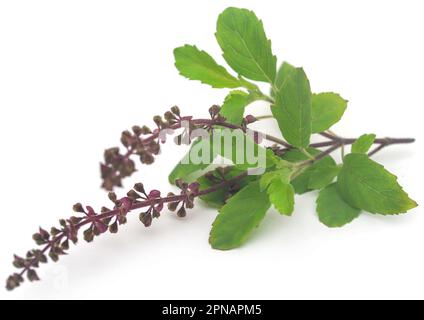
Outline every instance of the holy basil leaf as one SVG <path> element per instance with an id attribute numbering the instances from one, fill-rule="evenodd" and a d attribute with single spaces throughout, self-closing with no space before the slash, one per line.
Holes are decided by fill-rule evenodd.
<path id="1" fill-rule="evenodd" d="M 282 181 L 285 183 L 290 183 L 291 177 L 293 173 L 293 169 L 292 168 L 287 166 L 288 167 L 281 168 L 277 170 L 267 172 L 262 175 L 260 181 L 260 185 L 261 191 L 266 190 L 272 182 L 272 181 L 277 179 Z"/>
<path id="2" fill-rule="evenodd" d="M 180 74 L 189 79 L 194 80 L 198 80 L 215 88 L 236 88 L 242 86 L 239 80 L 228 73 L 225 68 L 217 64 L 211 56 L 204 51 L 199 50 L 196 46 L 185 45 L 185 46 L 174 49 L 175 63 L 175 67 L 179 70 Z"/>
<path id="3" fill-rule="evenodd" d="M 280 90 L 283 84 L 292 71 L 296 70 L 295 69 L 295 67 L 290 64 L 286 62 L 283 62 L 278 71 L 276 77 L 275 81 L 275 85 L 274 87 L 278 90 Z M 271 92 L 271 96 L 274 97 L 276 93 L 275 93 L 273 89 Z"/>
<path id="4" fill-rule="evenodd" d="M 237 181 L 237 183 L 227 185 L 214 192 L 200 197 L 201 200 L 205 202 L 209 205 L 213 207 L 221 208 L 230 198 L 240 190 L 244 188 L 247 184 L 258 179 L 258 176 L 246 176 L 245 178 Z M 207 189 L 214 186 L 218 183 L 224 178 L 225 180 L 229 180 L 238 176 L 245 172 L 232 166 L 224 168 L 219 168 L 207 174 L 202 176 L 197 180 L 200 185 L 201 190 Z"/>
<path id="5" fill-rule="evenodd" d="M 376 135 L 374 134 L 365 134 L 356 140 L 351 149 L 352 153 L 359 153 L 366 154 L 374 143 L 375 141 Z"/>
<path id="6" fill-rule="evenodd" d="M 297 194 L 303 194 L 316 189 L 320 189 L 331 183 L 335 177 L 334 175 L 336 170 L 337 164 L 331 156 L 327 156 L 313 164 L 305 170 L 291 182 Z M 293 163 L 305 161 L 309 159 L 306 155 L 299 150 L 295 149 L 285 153 L 282 158 L 285 160 Z M 319 155 L 320 150 L 312 148 L 307 148 L 308 153 L 314 156 Z"/>
<path id="7" fill-rule="evenodd" d="M 327 130 L 340 120 L 344 113 L 347 107 L 347 101 L 345 100 L 339 95 L 335 93 L 327 92 L 328 93 L 312 94 L 312 133 L 318 133 Z"/>
<path id="8" fill-rule="evenodd" d="M 404 213 L 417 206 L 416 202 L 410 199 L 408 195 L 397 182 L 397 177 L 390 173 L 381 165 L 368 158 L 368 155 L 351 153 L 345 157 L 343 166 L 338 178 L 338 182 L 339 190 L 344 200 L 354 207 L 373 213 L 388 215 Z"/>
<path id="9" fill-rule="evenodd" d="M 228 201 L 226 205 L 222 207 L 215 221 L 214 221 L 210 235 L 209 241 L 213 248 L 221 250 L 227 250 L 239 247 L 244 244 L 254 229 L 260 224 L 271 205 L 266 192 L 260 192 L 259 182 L 252 182 L 240 191 Z"/>
<path id="10" fill-rule="evenodd" d="M 274 206 L 280 213 L 284 215 L 291 216 L 294 210 L 295 192 L 293 187 L 290 183 L 285 181 L 282 179 L 273 179 L 270 184 L 267 190 L 268 195 L 271 202 Z"/>
<path id="11" fill-rule="evenodd" d="M 228 64 L 239 74 L 249 79 L 264 82 L 273 83 L 275 78 L 276 70 L 276 57 L 272 54 L 271 43 L 267 38 L 262 23 L 253 12 L 246 9 L 232 8 L 232 7 L 225 10 L 218 18 L 216 36 L 217 40 L 223 51 L 223 55 Z"/>
<path id="12" fill-rule="evenodd" d="M 213 146 L 210 139 L 199 139 L 193 143 L 190 150 L 171 172 L 168 178 L 170 183 L 174 184 L 176 180 L 181 179 L 187 182 L 193 182 L 202 174 L 202 170 L 206 169 L 210 164 L 212 164 L 217 155 L 213 148 Z M 197 161 L 193 161 L 194 155 L 196 155 Z M 209 152 L 205 153 L 206 149 Z M 204 159 L 201 161 L 199 160 Z"/>
<path id="13" fill-rule="evenodd" d="M 311 91 L 309 82 L 302 68 L 297 68 L 290 73 L 290 74 L 284 82 L 281 89 L 277 92 L 275 105 L 272 106 L 271 110 L 278 123 L 280 129 L 285 139 L 292 145 L 298 148 L 304 148 L 309 145 L 311 133 Z"/>
<path id="14" fill-rule="evenodd" d="M 321 190 L 317 199 L 317 211 L 320 221 L 327 226 L 332 228 L 341 227 L 349 223 L 359 216 L 361 210 L 350 206 L 349 204 L 344 201 L 339 192 L 337 185 L 337 183 L 334 183 Z"/>
<path id="15" fill-rule="evenodd" d="M 225 117 L 227 122 L 234 124 L 239 125 L 241 124 L 244 116 L 245 108 L 256 99 L 256 98 L 249 94 L 242 91 L 232 91 L 226 98 L 221 108 L 220 113 L 223 117 Z"/>
<path id="16" fill-rule="evenodd" d="M 255 143 L 252 136 L 246 135 L 241 129 L 232 130 L 228 129 L 214 130 L 214 150 L 218 150 L 218 154 L 224 158 L 232 161 L 233 164 L 240 170 L 264 170 L 269 167 L 275 165 L 275 156 L 273 152 Z"/>
<path id="17" fill-rule="evenodd" d="M 341 169 L 331 157 L 325 159 L 327 160 L 317 162 L 310 170 L 310 176 L 308 184 L 308 188 L 314 190 L 319 190 L 323 188 L 332 183 L 337 176 Z"/>

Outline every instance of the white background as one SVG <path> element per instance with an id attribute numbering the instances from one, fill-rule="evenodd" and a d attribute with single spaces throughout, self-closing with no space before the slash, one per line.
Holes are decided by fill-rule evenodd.
<path id="1" fill-rule="evenodd" d="M 227 90 L 216 90 L 180 77 L 173 65 L 173 48 L 185 44 L 196 44 L 224 63 L 214 37 L 216 18 L 229 5 L 252 8 L 264 21 L 268 36 L 273 40 L 273 50 L 278 57 L 305 68 L 315 92 L 335 91 L 350 101 L 348 110 L 336 130 L 340 135 L 353 136 L 372 132 L 380 136 L 417 137 L 415 145 L 390 147 L 375 158 L 399 176 L 400 182 L 415 200 L 422 204 L 423 93 L 424 55 L 424 6 L 422 1 L 157 1 L 0 1 L 0 193 L 1 197 L 0 278 L 5 279 L 13 270 L 11 263 L 12 253 L 23 254 L 33 246 L 31 236 L 39 225 L 49 228 L 60 218 L 71 215 L 71 206 L 78 201 L 98 207 L 108 203 L 105 192 L 101 190 L 98 166 L 104 149 L 118 144 L 121 131 L 135 124 L 152 124 L 151 118 L 178 103 L 185 114 L 205 116 L 210 105 L 222 102 Z M 117 235 L 105 235 L 89 245 L 82 242 L 61 262 L 44 266 L 39 272 L 44 281 L 34 284 L 27 283 L 11 294 L 0 288 L 0 298 L 53 298 L 234 299 L 357 298 L 424 298 L 424 216 L 421 207 L 404 216 L 382 217 L 365 214 L 344 229 L 331 230 L 320 224 L 315 213 L 315 192 L 297 199 L 295 215 L 291 218 L 282 217 L 272 210 L 247 244 L 240 249 L 228 252 L 213 251 L 208 244 L 208 232 L 217 212 L 200 204 L 182 221 L 167 213 L 149 229 L 144 229 L 135 213 Z M 147 187 L 169 191 L 174 189 L 167 182 L 167 174 L 184 153 L 184 149 L 168 144 L 153 167 L 140 167 L 139 173 L 125 183 L 127 189 L 136 181 L 143 181 Z M 267 105 L 257 104 L 249 109 L 251 113 L 266 114 Z M 277 134 L 276 125 L 269 121 L 261 127 Z"/>

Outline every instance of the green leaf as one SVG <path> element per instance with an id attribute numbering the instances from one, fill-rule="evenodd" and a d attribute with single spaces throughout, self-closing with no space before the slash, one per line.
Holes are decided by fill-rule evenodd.
<path id="1" fill-rule="evenodd" d="M 221 210 L 213 224 L 210 236 L 209 241 L 213 248 L 221 250 L 227 250 L 239 247 L 244 244 L 255 228 L 260 224 L 271 205 L 266 192 L 261 192 L 259 186 L 259 182 L 252 182 L 240 191 L 233 197 L 228 202 Z"/>
<path id="2" fill-rule="evenodd" d="M 202 170 L 206 169 L 209 165 L 213 162 L 217 155 L 215 151 L 213 150 L 213 146 L 210 139 L 199 139 L 193 143 L 190 150 L 171 172 L 168 178 L 171 184 L 175 184 L 175 180 L 181 179 L 187 182 L 193 182 L 202 174 Z M 205 159 L 208 158 L 208 161 L 204 161 L 200 163 L 194 162 L 191 156 L 193 154 L 203 156 L 203 150 L 209 150 L 209 155 L 205 154 Z"/>
<path id="3" fill-rule="evenodd" d="M 293 72 L 296 68 L 290 64 L 286 62 L 283 62 L 278 71 L 276 76 L 275 83 L 275 88 L 277 88 L 277 90 L 280 90 L 283 84 L 292 71 Z M 274 97 L 276 93 L 275 93 L 273 89 L 271 92 L 271 96 Z"/>
<path id="4" fill-rule="evenodd" d="M 408 195 L 397 182 L 397 177 L 390 173 L 381 165 L 371 160 L 367 155 L 352 153 L 345 157 L 343 167 L 338 177 L 339 190 L 344 200 L 354 207 L 373 213 L 377 213 L 387 215 L 404 213 L 417 206 L 416 202 L 410 199 Z"/>
<path id="5" fill-rule="evenodd" d="M 331 156 L 327 156 L 313 164 L 305 170 L 291 182 L 297 194 L 303 194 L 316 189 L 320 189 L 331 183 L 335 177 L 334 174 L 336 170 L 339 171 L 339 169 L 336 169 L 337 165 L 333 158 Z M 293 163 L 305 161 L 309 159 L 304 153 L 297 149 L 293 149 L 285 153 L 282 158 L 285 160 Z M 322 151 L 312 148 L 307 148 L 308 153 L 314 156 L 318 155 Z"/>
<path id="6" fill-rule="evenodd" d="M 343 199 L 340 194 L 337 185 L 337 183 L 333 183 L 324 189 L 320 191 L 317 201 L 317 211 L 320 221 L 327 226 L 332 228 L 341 227 L 349 223 L 359 216 L 361 210 L 352 207 L 347 203 Z"/>
<path id="7" fill-rule="evenodd" d="M 328 93 L 312 94 L 312 133 L 318 133 L 327 130 L 331 127 L 341 119 L 347 107 L 347 101 L 345 100 L 339 95 L 335 93 L 327 92 Z"/>
<path id="8" fill-rule="evenodd" d="M 253 12 L 246 9 L 242 9 L 230 7 L 220 14 L 217 24 L 216 38 L 220 46 L 223 51 L 223 55 L 228 64 L 240 75 L 252 80 L 261 81 L 270 83 L 274 82 L 276 71 L 276 57 L 272 54 L 271 43 L 267 38 L 262 23 Z"/>
<path id="9" fill-rule="evenodd" d="M 282 161 L 277 164 L 278 170 L 271 171 L 267 172 L 261 176 L 260 181 L 260 190 L 262 191 L 267 190 L 268 195 L 271 202 L 274 206 L 281 214 L 290 216 L 293 212 L 294 208 L 294 201 L 295 191 L 293 187 L 290 183 L 294 170 L 293 166 L 288 162 Z"/>
<path id="10" fill-rule="evenodd" d="M 267 190 L 268 195 L 271 202 L 274 206 L 280 213 L 284 215 L 291 216 L 294 210 L 295 192 L 293 186 L 289 183 L 281 179 L 275 179 L 271 181 L 271 182 Z"/>
<path id="11" fill-rule="evenodd" d="M 271 171 L 264 173 L 261 177 L 260 181 L 260 185 L 261 191 L 266 190 L 272 182 L 274 180 L 280 180 L 284 182 L 285 183 L 290 183 L 291 177 L 293 173 L 293 169 L 290 167 L 286 167 L 278 170 Z"/>
<path id="12" fill-rule="evenodd" d="M 356 140 L 351 149 L 352 153 L 359 153 L 366 154 L 374 143 L 375 141 L 376 135 L 374 134 L 365 134 Z"/>
<path id="13" fill-rule="evenodd" d="M 252 138 L 244 133 L 241 129 L 232 130 L 228 129 L 214 129 L 214 150 L 218 150 L 218 154 L 224 158 L 232 161 L 232 162 L 239 170 L 258 169 L 263 169 L 275 165 L 275 156 L 272 151 L 261 146 L 254 142 Z"/>
<path id="14" fill-rule="evenodd" d="M 246 178 L 239 180 L 236 184 L 232 185 L 228 185 L 214 192 L 200 197 L 200 199 L 207 203 L 210 206 L 220 208 L 228 201 L 230 197 L 234 196 L 239 190 L 243 188 L 249 183 L 258 179 L 258 176 L 246 176 Z M 244 172 L 232 166 L 224 168 L 220 168 L 213 171 L 206 175 L 201 176 L 197 181 L 199 182 L 201 190 L 207 189 L 216 185 L 216 182 L 210 179 L 210 175 L 216 178 L 217 181 L 220 181 L 224 177 L 227 181 L 238 176 Z"/>
<path id="15" fill-rule="evenodd" d="M 308 188 L 314 190 L 319 190 L 323 188 L 332 183 L 339 173 L 341 169 L 330 156 L 326 160 L 318 162 L 311 168 L 310 172 L 310 176 L 308 184 Z"/>
<path id="16" fill-rule="evenodd" d="M 236 88 L 242 86 L 241 82 L 236 78 L 229 74 L 224 67 L 218 65 L 212 57 L 204 51 L 199 50 L 196 46 L 185 45 L 185 46 L 174 49 L 175 65 L 178 70 L 179 70 L 180 74 L 189 79 L 194 80 L 198 80 L 215 88 Z"/>
<path id="17" fill-rule="evenodd" d="M 226 98 L 221 108 L 220 113 L 223 117 L 225 117 L 227 122 L 234 124 L 239 125 L 241 124 L 244 117 L 245 108 L 256 99 L 249 94 L 242 91 L 232 91 Z"/>
<path id="18" fill-rule="evenodd" d="M 276 97 L 276 103 L 271 107 L 272 112 L 278 123 L 280 129 L 285 139 L 292 145 L 298 148 L 304 148 L 309 145 L 311 133 L 311 92 L 309 82 L 302 68 L 297 68 L 287 77 Z"/>

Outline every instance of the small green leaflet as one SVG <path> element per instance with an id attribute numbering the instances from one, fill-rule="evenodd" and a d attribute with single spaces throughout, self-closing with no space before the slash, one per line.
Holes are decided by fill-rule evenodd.
<path id="1" fill-rule="evenodd" d="M 351 149 L 352 153 L 359 153 L 366 154 L 374 143 L 375 141 L 376 135 L 374 134 L 364 134 L 353 144 Z"/>
<path id="2" fill-rule="evenodd" d="M 359 216 L 361 210 L 352 207 L 347 203 L 343 199 L 340 194 L 338 188 L 337 183 L 333 183 L 320 191 L 319 195 L 317 199 L 317 211 L 320 221 L 327 226 L 332 228 L 341 227 L 349 223 Z"/>
<path id="3" fill-rule="evenodd" d="M 218 65 L 212 57 L 204 51 L 199 50 L 196 46 L 185 45 L 185 46 L 174 49 L 175 65 L 178 70 L 179 70 L 180 74 L 189 79 L 194 80 L 198 80 L 215 88 L 236 88 L 242 86 L 241 82 L 236 78 L 229 74 L 224 67 Z"/>
<path id="4" fill-rule="evenodd" d="M 289 183 L 291 179 L 291 176 L 293 172 L 292 168 L 287 166 L 278 170 L 270 171 L 267 172 L 262 175 L 260 181 L 260 185 L 261 191 L 266 190 L 272 182 L 274 180 L 281 180 L 285 182 L 285 183 Z"/>
<path id="5" fill-rule="evenodd" d="M 293 213 L 294 207 L 294 202 L 295 192 L 293 187 L 290 183 L 291 177 L 293 173 L 293 169 L 288 162 L 286 165 L 280 169 L 274 171 L 270 171 L 262 175 L 260 182 L 260 187 L 261 191 L 266 190 L 269 196 L 270 201 L 274 206 L 281 214 L 289 216 Z"/>
<path id="6" fill-rule="evenodd" d="M 283 62 L 278 71 L 276 77 L 275 81 L 275 85 L 274 87 L 278 90 L 280 90 L 284 82 L 290 74 L 292 72 L 295 70 L 295 67 L 290 64 L 286 62 Z M 273 89 L 271 92 L 271 96 L 274 97 L 276 93 L 275 93 Z"/>
<path id="7" fill-rule="evenodd" d="M 280 213 L 284 215 L 291 216 L 294 210 L 295 192 L 293 187 L 289 182 L 285 182 L 281 179 L 274 179 L 270 184 L 267 190 L 268 195 L 271 202 L 274 206 Z"/>
<path id="8" fill-rule="evenodd" d="M 341 119 L 347 107 L 347 101 L 345 100 L 339 95 L 335 93 L 327 92 L 328 93 L 312 94 L 312 133 L 317 133 L 322 132 L 330 128 Z"/>
<path id="9" fill-rule="evenodd" d="M 235 71 L 240 75 L 252 80 L 267 82 L 273 84 L 276 73 L 276 57 L 272 54 L 271 43 L 267 38 L 262 23 L 253 12 L 246 9 L 242 9 L 229 7 L 218 17 L 216 37 L 219 44 L 223 52 L 224 58 L 231 67 Z"/>
<path id="10" fill-rule="evenodd" d="M 275 105 L 271 107 L 272 112 L 278 123 L 281 132 L 285 139 L 292 145 L 298 148 L 305 148 L 309 145 L 311 133 L 311 91 L 309 82 L 302 68 L 298 68 L 292 71 L 283 84 L 280 91 L 277 93 Z"/>
<path id="11" fill-rule="evenodd" d="M 256 98 L 249 94 L 242 91 L 232 91 L 226 98 L 224 103 L 221 108 L 220 114 L 225 117 L 227 122 L 234 124 L 239 125 L 241 124 L 244 116 L 245 108 L 256 99 Z"/>
<path id="12" fill-rule="evenodd" d="M 266 192 L 260 192 L 259 182 L 252 182 L 244 188 L 228 201 L 226 205 L 222 207 L 215 221 L 214 221 L 210 235 L 209 241 L 213 248 L 221 250 L 229 250 L 240 246 L 245 243 L 252 232 L 261 222 L 265 216 L 271 205 Z"/>
<path id="13" fill-rule="evenodd" d="M 397 177 L 390 173 L 381 165 L 371 160 L 367 155 L 361 154 L 353 153 L 345 156 L 343 167 L 338 177 L 338 182 L 339 190 L 344 200 L 352 206 L 373 213 L 388 215 L 404 213 L 411 209 L 416 207 L 417 203 L 409 198 L 408 195 L 397 182 Z"/>

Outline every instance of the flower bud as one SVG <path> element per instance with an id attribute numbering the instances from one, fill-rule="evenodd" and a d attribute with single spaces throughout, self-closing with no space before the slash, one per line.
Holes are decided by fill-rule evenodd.
<path id="1" fill-rule="evenodd" d="M 193 209 L 194 207 L 194 198 L 192 197 L 188 197 L 188 198 L 185 203 L 185 207 L 188 209 Z"/>
<path id="2" fill-rule="evenodd" d="M 153 208 L 152 213 L 152 217 L 157 219 L 158 218 L 159 218 L 161 214 L 159 213 L 162 211 L 155 208 Z"/>
<path id="3" fill-rule="evenodd" d="M 146 152 L 144 153 L 140 156 L 140 161 L 144 164 L 149 165 L 153 163 L 154 161 L 154 157 L 149 153 Z"/>
<path id="4" fill-rule="evenodd" d="M 44 241 L 48 241 L 50 238 L 50 234 L 45 230 L 41 228 L 39 228 L 39 233 Z"/>
<path id="5" fill-rule="evenodd" d="M 209 110 L 209 112 L 212 118 L 214 118 L 218 115 L 220 111 L 220 107 L 216 105 L 213 105 Z"/>
<path id="6" fill-rule="evenodd" d="M 84 209 L 81 203 L 78 203 L 73 206 L 73 211 L 79 213 L 84 213 Z"/>
<path id="7" fill-rule="evenodd" d="M 40 280 L 36 272 L 32 269 L 31 269 L 27 271 L 27 277 L 30 282 L 37 281 L 39 281 Z"/>
<path id="8" fill-rule="evenodd" d="M 141 212 L 139 216 L 140 221 L 144 224 L 145 227 L 147 227 L 151 226 L 152 222 L 152 215 L 148 212 Z"/>
<path id="9" fill-rule="evenodd" d="M 38 245 L 42 245 L 46 243 L 45 241 L 39 233 L 35 233 L 32 237 L 32 238 L 35 242 Z"/>
<path id="10" fill-rule="evenodd" d="M 141 196 L 134 190 L 130 190 L 127 194 L 127 196 L 133 200 L 136 200 L 141 198 Z"/>
<path id="11" fill-rule="evenodd" d="M 158 190 L 154 190 L 150 191 L 150 192 L 148 196 L 149 199 L 155 199 L 160 198 L 161 194 L 162 193 Z"/>
<path id="12" fill-rule="evenodd" d="M 121 136 L 121 142 L 125 147 L 129 147 L 132 144 L 133 138 L 130 132 L 128 131 L 124 131 Z"/>
<path id="13" fill-rule="evenodd" d="M 101 213 L 105 213 L 111 211 L 110 209 L 106 207 L 102 207 L 101 209 Z"/>
<path id="14" fill-rule="evenodd" d="M 172 203 L 168 203 L 168 210 L 172 211 L 172 212 L 176 211 L 176 210 L 178 206 L 179 202 L 170 202 Z"/>
<path id="15" fill-rule="evenodd" d="M 114 203 L 118 202 L 117 201 L 117 195 L 113 192 L 109 192 L 108 194 L 108 198 Z"/>
<path id="16" fill-rule="evenodd" d="M 127 219 L 125 215 L 119 215 L 118 218 L 118 222 L 121 226 L 122 225 L 127 223 Z"/>
<path id="17" fill-rule="evenodd" d="M 60 233 L 61 231 L 58 229 L 54 227 L 52 227 L 50 231 L 51 235 L 54 237 Z"/>
<path id="18" fill-rule="evenodd" d="M 20 285 L 24 280 L 20 274 L 15 273 L 7 279 L 6 284 L 6 289 L 10 291 L 20 286 Z"/>
<path id="19" fill-rule="evenodd" d="M 49 256 L 53 262 L 57 262 L 59 259 L 58 253 L 57 255 L 54 251 L 50 251 L 49 254 Z"/>
<path id="20" fill-rule="evenodd" d="M 180 110 L 178 106 L 175 106 L 171 108 L 171 112 L 175 114 L 176 116 L 180 117 Z"/>
<path id="21" fill-rule="evenodd" d="M 163 127 L 163 121 L 161 116 L 155 116 L 153 119 L 153 120 L 158 127 L 161 128 Z"/>
<path id="22" fill-rule="evenodd" d="M 255 122 L 258 121 L 257 118 L 252 115 L 247 115 L 245 118 L 245 120 L 246 124 L 250 124 Z"/>
<path id="23" fill-rule="evenodd" d="M 93 241 L 94 237 L 94 234 L 91 228 L 90 228 L 86 230 L 85 230 L 83 234 L 84 236 L 84 240 L 89 243 Z"/>
<path id="24" fill-rule="evenodd" d="M 187 214 L 185 209 L 183 205 L 178 211 L 177 214 L 178 217 L 182 218 L 186 217 Z"/>
<path id="25" fill-rule="evenodd" d="M 160 145 L 155 141 L 153 141 L 148 145 L 149 151 L 151 154 L 158 155 L 160 151 Z"/>
<path id="26" fill-rule="evenodd" d="M 119 223 L 115 222 L 109 226 L 109 230 L 112 234 L 116 234 L 118 231 L 118 224 Z"/>
<path id="27" fill-rule="evenodd" d="M 47 263 L 47 258 L 44 253 L 40 250 L 33 250 L 33 253 L 36 260 L 41 263 Z"/>
<path id="28" fill-rule="evenodd" d="M 69 242 L 70 241 L 66 240 L 62 242 L 61 247 L 63 250 L 69 250 Z"/>
<path id="29" fill-rule="evenodd" d="M 150 128 L 146 126 L 143 126 L 141 129 L 142 134 L 144 135 L 151 134 L 152 132 Z"/>
<path id="30" fill-rule="evenodd" d="M 19 269 L 24 268 L 25 266 L 25 259 L 20 257 L 16 255 L 14 255 L 14 259 L 13 263 L 14 267 L 15 267 Z"/>
<path id="31" fill-rule="evenodd" d="M 176 118 L 174 114 L 172 112 L 168 111 L 166 112 L 165 112 L 164 116 L 165 120 L 166 120 L 171 123 L 174 122 L 175 122 Z"/>
<path id="32" fill-rule="evenodd" d="M 145 192 L 144 185 L 141 183 L 136 183 L 133 188 L 135 190 L 138 192 L 145 194 Z"/>
<path id="33" fill-rule="evenodd" d="M 141 127 L 136 125 L 132 127 L 132 130 L 136 136 L 140 136 L 141 135 L 143 131 Z"/>

